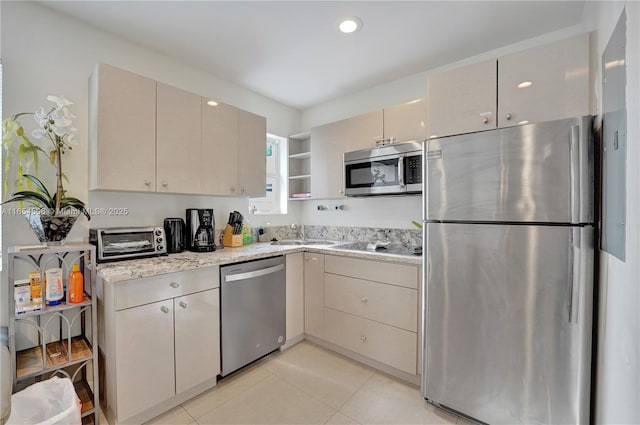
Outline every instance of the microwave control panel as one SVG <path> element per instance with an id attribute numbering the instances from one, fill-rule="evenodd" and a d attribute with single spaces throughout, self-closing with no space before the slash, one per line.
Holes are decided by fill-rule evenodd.
<path id="1" fill-rule="evenodd" d="M 422 183 L 422 155 L 412 155 L 406 157 L 404 161 L 405 163 L 405 184 L 418 184 Z"/>

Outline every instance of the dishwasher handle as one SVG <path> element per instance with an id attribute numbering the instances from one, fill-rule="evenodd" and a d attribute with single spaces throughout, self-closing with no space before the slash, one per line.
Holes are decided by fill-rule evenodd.
<path id="1" fill-rule="evenodd" d="M 278 265 L 274 266 L 263 269 L 258 270 L 249 272 L 234 274 L 225 276 L 225 282 L 230 282 L 250 279 L 266 275 L 271 274 L 284 269 L 283 263 Z"/>

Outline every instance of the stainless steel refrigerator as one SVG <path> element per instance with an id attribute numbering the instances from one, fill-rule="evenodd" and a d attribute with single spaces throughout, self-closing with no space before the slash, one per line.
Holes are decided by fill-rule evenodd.
<path id="1" fill-rule="evenodd" d="M 594 148 L 591 132 L 591 116 L 429 140 L 425 142 L 423 166 L 424 180 L 424 298 L 423 302 L 424 356 L 422 387 L 424 397 L 431 402 L 485 423 L 506 424 L 585 424 L 589 422 L 594 248 Z"/>

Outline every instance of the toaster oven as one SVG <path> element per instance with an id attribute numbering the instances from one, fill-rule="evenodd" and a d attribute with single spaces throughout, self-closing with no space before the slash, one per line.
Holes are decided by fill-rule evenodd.
<path id="1" fill-rule="evenodd" d="M 115 228 L 108 228 L 90 229 L 89 242 L 96 246 L 96 262 L 102 262 L 132 259 L 155 256 L 167 255 L 165 232 L 163 227 L 119 227 Z"/>

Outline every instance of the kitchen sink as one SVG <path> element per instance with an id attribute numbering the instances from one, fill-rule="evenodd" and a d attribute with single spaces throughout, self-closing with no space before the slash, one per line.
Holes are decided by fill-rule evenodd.
<path id="1" fill-rule="evenodd" d="M 270 243 L 273 245 L 327 245 L 332 245 L 336 243 L 331 241 L 317 240 L 280 240 L 278 241 L 274 241 Z"/>

